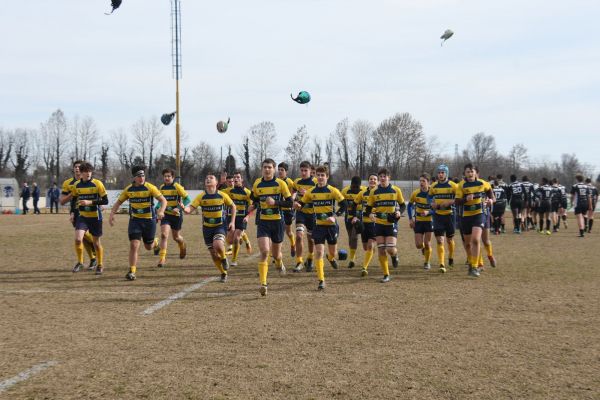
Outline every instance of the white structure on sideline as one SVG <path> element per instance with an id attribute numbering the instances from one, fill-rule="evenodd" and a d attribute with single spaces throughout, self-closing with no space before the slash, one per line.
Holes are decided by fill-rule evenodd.
<path id="1" fill-rule="evenodd" d="M 17 181 L 13 178 L 0 178 L 0 210 L 10 210 L 14 212 L 18 205 L 20 193 L 20 189 Z"/>

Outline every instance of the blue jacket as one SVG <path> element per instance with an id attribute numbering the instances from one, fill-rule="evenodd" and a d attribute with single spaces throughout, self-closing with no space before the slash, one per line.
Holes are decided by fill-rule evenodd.
<path id="1" fill-rule="evenodd" d="M 39 200 L 40 194 L 40 190 L 38 186 L 36 186 L 33 190 L 32 196 L 34 200 Z"/>

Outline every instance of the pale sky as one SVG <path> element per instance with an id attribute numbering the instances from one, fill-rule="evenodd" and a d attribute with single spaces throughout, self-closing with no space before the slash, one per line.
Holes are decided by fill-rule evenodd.
<path id="1" fill-rule="evenodd" d="M 230 144 L 236 146 L 252 124 L 268 120 L 276 125 L 280 149 L 299 126 L 306 124 L 310 134 L 325 137 L 342 118 L 370 120 L 374 125 L 398 112 L 408 112 L 421 122 L 427 135 L 436 135 L 452 154 L 456 142 L 462 150 L 471 136 L 480 131 L 495 135 L 499 150 L 505 154 L 516 142 L 525 144 L 533 160 L 558 160 L 561 153 L 573 153 L 600 171 L 600 37 L 600 2 L 596 1 L 369 0 L 224 0 L 218 1 L 182 0 L 183 78 L 180 83 L 182 127 L 191 146 L 202 139 L 216 146 Z M 25 0 L 4 2 L 0 16 L 0 70 L 1 74 L 0 127 L 11 129 L 21 127 L 36 128 L 58 107 L 68 116 L 92 116 L 103 134 L 120 127 L 128 129 L 135 121 L 175 110 L 175 83 L 171 75 L 170 0 L 125 0 L 111 17 L 103 14 L 110 9 L 110 0 Z M 291 102 L 289 94 L 307 89 L 314 99 L 306 106 Z M 216 122 L 229 116 L 232 120 L 229 131 L 221 136 L 215 129 Z M 456 34 L 441 47 L 439 37 L 449 27 Z M 174 123 L 164 131 L 174 136 Z"/>

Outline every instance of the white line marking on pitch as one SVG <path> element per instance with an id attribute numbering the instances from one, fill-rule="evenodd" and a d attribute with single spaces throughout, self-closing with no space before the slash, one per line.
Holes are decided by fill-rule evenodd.
<path id="1" fill-rule="evenodd" d="M 190 293 L 213 281 L 220 279 L 217 277 L 213 277 L 202 280 L 198 283 L 191 286 L 175 294 L 168 297 L 168 298 L 157 303 L 140 313 L 142 315 L 149 315 L 179 299 L 184 297 Z"/>
<path id="2" fill-rule="evenodd" d="M 101 291 L 97 290 L 83 291 L 72 290 L 64 289 L 66 290 L 58 289 L 54 290 L 46 289 L 29 289 L 31 290 L 22 289 L 18 290 L 0 289 L 0 293 L 15 294 L 35 294 L 56 293 L 79 294 L 85 294 L 89 295 L 100 294 L 125 294 L 136 295 L 145 294 L 149 295 L 154 293 L 150 291 Z"/>
<path id="3" fill-rule="evenodd" d="M 32 376 L 37 374 L 50 367 L 59 364 L 55 361 L 48 361 L 36 365 L 22 372 L 15 376 L 4 381 L 0 382 L 0 392 L 2 392 L 14 385 L 18 383 L 26 380 Z"/>

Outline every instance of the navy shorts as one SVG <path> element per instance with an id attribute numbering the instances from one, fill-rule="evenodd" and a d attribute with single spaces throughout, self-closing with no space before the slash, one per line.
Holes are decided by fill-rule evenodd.
<path id="1" fill-rule="evenodd" d="M 292 225 L 293 222 L 295 218 L 295 211 L 293 210 L 283 210 L 283 216 L 285 225 L 289 226 Z"/>
<path id="2" fill-rule="evenodd" d="M 129 240 L 141 240 L 147 244 L 153 243 L 155 237 L 156 229 L 156 220 L 152 218 L 140 218 L 132 217 L 129 221 L 128 230 Z"/>
<path id="3" fill-rule="evenodd" d="M 209 249 L 212 248 L 215 239 L 225 241 L 227 231 L 225 225 L 221 225 L 214 227 L 209 227 L 203 226 L 202 231 L 205 244 Z"/>
<path id="4" fill-rule="evenodd" d="M 433 232 L 433 228 L 432 221 L 417 221 L 416 220 L 414 229 L 413 229 L 415 234 L 424 234 L 429 232 Z"/>
<path id="5" fill-rule="evenodd" d="M 375 236 L 392 237 L 397 237 L 397 223 L 392 223 L 394 224 L 387 225 L 379 224 L 375 224 Z"/>
<path id="6" fill-rule="evenodd" d="M 257 238 L 266 237 L 270 238 L 273 243 L 278 244 L 283 242 L 284 234 L 284 223 L 283 218 L 279 220 L 260 220 L 257 226 Z"/>
<path id="7" fill-rule="evenodd" d="M 80 230 L 89 231 L 90 234 L 95 237 L 102 237 L 102 220 L 97 218 L 91 218 L 85 217 L 78 215 L 75 221 L 75 229 Z"/>
<path id="8" fill-rule="evenodd" d="M 551 205 L 551 212 L 558 212 L 558 210 L 560 207 L 560 203 L 558 202 L 552 202 Z"/>
<path id="9" fill-rule="evenodd" d="M 353 231 L 355 235 L 356 233 L 354 229 L 355 229 L 355 224 L 352 224 L 351 220 L 345 220 L 345 229 L 349 236 L 353 234 Z"/>
<path id="10" fill-rule="evenodd" d="M 247 229 L 247 221 L 243 221 L 245 217 L 241 216 L 236 216 L 234 224 L 235 224 L 235 229 L 243 231 Z"/>
<path id="11" fill-rule="evenodd" d="M 169 214 L 165 214 L 165 215 L 161 221 L 160 226 L 166 225 L 170 225 L 171 229 L 179 231 L 181 229 L 183 221 L 183 215 L 177 216 Z"/>
<path id="12" fill-rule="evenodd" d="M 455 215 L 443 215 L 433 214 L 433 230 L 436 237 L 443 236 L 450 238 L 454 236 L 455 232 Z"/>
<path id="13" fill-rule="evenodd" d="M 373 222 L 363 222 L 363 230 L 361 233 L 361 239 L 362 243 L 366 243 L 370 240 L 375 240 L 375 223 Z"/>
<path id="14" fill-rule="evenodd" d="M 552 211 L 552 204 L 549 202 L 541 202 L 541 203 L 538 210 L 539 213 L 547 213 Z"/>
<path id="15" fill-rule="evenodd" d="M 317 244 L 325 244 L 326 241 L 330 245 L 337 244 L 337 240 L 339 235 L 339 228 L 337 224 L 333 225 L 316 225 L 313 230 L 312 237 L 316 245 Z"/>
<path id="16" fill-rule="evenodd" d="M 300 224 L 305 226 L 308 233 L 311 233 L 314 227 L 314 214 L 307 214 L 303 212 L 300 211 L 296 213 L 296 225 L 300 225 Z"/>
<path id="17" fill-rule="evenodd" d="M 485 219 L 484 221 L 485 215 L 482 213 L 471 216 L 463 216 L 461 223 L 461 232 L 465 235 L 471 235 L 473 228 L 479 228 L 483 230 L 485 226 Z"/>

